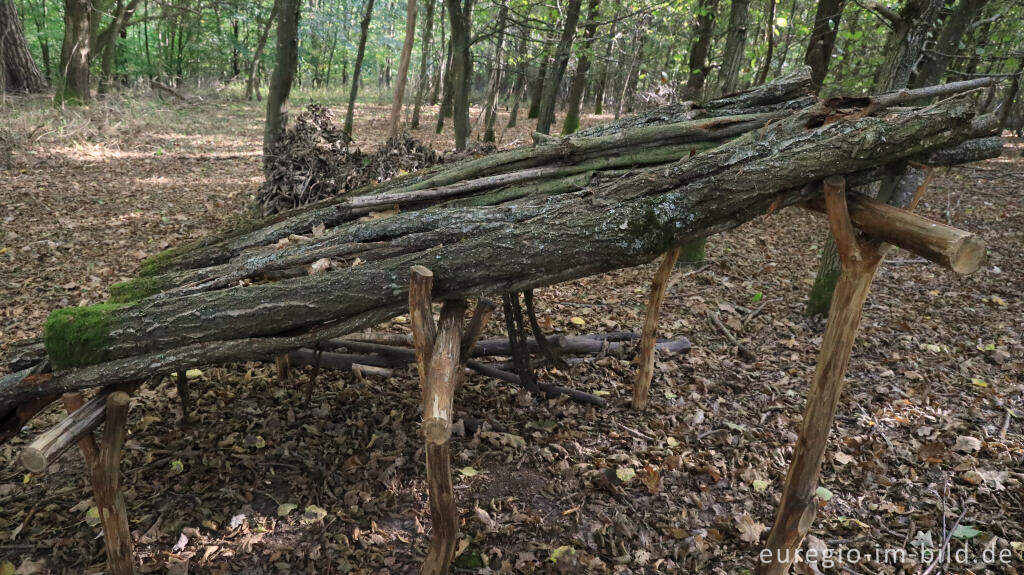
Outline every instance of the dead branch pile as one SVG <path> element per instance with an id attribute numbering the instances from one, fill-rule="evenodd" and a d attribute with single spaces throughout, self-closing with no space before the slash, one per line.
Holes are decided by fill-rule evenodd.
<path id="1" fill-rule="evenodd" d="M 405 133 L 397 139 L 391 139 L 373 154 L 366 154 L 353 144 L 352 138 L 339 127 L 331 110 L 319 104 L 311 104 L 296 118 L 294 126 L 273 147 L 265 169 L 265 179 L 257 194 L 255 207 L 263 217 L 346 193 L 368 184 L 384 182 L 396 176 L 440 163 L 443 156 Z"/>

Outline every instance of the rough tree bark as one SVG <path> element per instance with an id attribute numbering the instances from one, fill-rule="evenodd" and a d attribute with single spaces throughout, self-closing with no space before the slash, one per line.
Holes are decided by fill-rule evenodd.
<path id="1" fill-rule="evenodd" d="M 417 93 L 410 125 L 412 129 L 418 128 L 420 123 L 420 116 L 422 103 L 428 87 L 428 78 L 429 60 L 433 27 L 433 20 L 436 0 L 426 0 L 426 15 L 422 35 L 421 57 L 420 68 L 417 84 Z"/>
<path id="2" fill-rule="evenodd" d="M 739 74 L 743 64 L 746 42 L 750 0 L 732 0 L 730 10 L 726 42 L 723 55 L 721 70 L 719 76 L 719 95 L 725 95 L 736 91 Z"/>
<path id="3" fill-rule="evenodd" d="M 865 101 L 843 100 L 792 111 L 776 97 L 793 91 L 766 86 L 761 100 L 740 95 L 694 110 L 699 119 L 657 123 L 655 117 L 676 118 L 675 113 L 645 114 L 647 124 L 620 123 L 618 130 L 599 137 L 577 135 L 410 175 L 264 221 L 153 258 L 144 266 L 144 277 L 111 290 L 118 302 L 53 312 L 45 327 L 45 350 L 58 372 L 38 375 L 21 372 L 0 378 L 0 413 L 23 419 L 32 401 L 66 391 L 137 380 L 190 365 L 201 366 L 276 355 L 375 325 L 404 311 L 408 266 L 429 264 L 435 273 L 435 298 L 446 299 L 522 290 L 647 262 L 679 244 L 735 227 L 761 214 L 814 197 L 824 176 L 843 173 L 852 184 L 880 178 L 879 167 L 908 160 L 930 162 L 931 153 L 959 148 L 972 137 L 974 108 L 967 98 L 949 98 L 929 108 L 885 108 L 899 102 L 898 98 L 882 97 L 878 116 L 860 113 Z M 325 256 L 339 263 L 332 271 L 307 275 L 306 266 Z M 359 221 L 368 210 L 397 204 L 403 209 L 389 217 Z M 714 116 L 740 103 L 759 112 L 733 116 Z M 323 225 L 320 236 L 303 241 L 295 238 Z"/>
<path id="4" fill-rule="evenodd" d="M 366 7 L 360 25 L 360 35 L 356 58 L 353 70 L 352 81 L 344 125 L 343 130 L 351 136 L 353 129 L 353 120 L 355 103 L 357 98 L 361 72 L 364 56 L 370 22 L 371 22 L 374 0 L 367 0 Z"/>
<path id="5" fill-rule="evenodd" d="M 254 97 L 256 89 L 256 79 L 263 53 L 268 40 L 270 31 L 277 18 L 277 14 L 279 9 L 279 0 L 273 2 L 272 8 L 263 26 L 249 66 L 245 92 L 245 99 L 250 102 Z"/>
<path id="6" fill-rule="evenodd" d="M 394 139 L 398 137 L 401 120 L 401 112 L 408 75 L 408 70 L 415 38 L 416 4 L 415 0 L 407 0 L 407 16 L 405 37 L 399 63 L 398 75 L 395 81 L 395 87 L 389 122 L 389 138 Z"/>
<path id="7" fill-rule="evenodd" d="M 847 0 L 819 0 L 817 7 L 814 24 L 803 63 L 811 67 L 812 87 L 815 94 L 819 93 L 827 74 L 838 32 L 843 10 Z"/>
<path id="8" fill-rule="evenodd" d="M 760 85 L 767 81 L 767 77 L 769 72 L 774 51 L 775 41 L 774 32 L 777 4 L 776 0 L 767 0 L 767 4 L 765 13 L 766 17 L 764 36 L 764 41 L 766 45 L 766 53 L 759 68 L 754 81 L 754 85 Z"/>
<path id="9" fill-rule="evenodd" d="M 913 84 L 914 87 L 930 86 L 939 83 L 944 75 L 949 63 L 959 50 L 960 43 L 971 23 L 984 6 L 987 0 L 961 0 L 954 9 L 946 21 L 932 49 L 925 52 L 925 56 Z"/>
<path id="10" fill-rule="evenodd" d="M 575 132 L 579 129 L 581 108 L 583 96 L 591 66 L 591 56 L 593 49 L 593 41 L 597 30 L 599 14 L 599 0 L 589 0 L 587 20 L 585 25 L 582 46 L 568 96 L 568 103 L 562 133 L 567 135 Z"/>
<path id="11" fill-rule="evenodd" d="M 0 88 L 10 92 L 43 92 L 47 87 L 47 82 L 32 57 L 26 40 L 22 23 L 17 13 L 13 0 L 0 0 L 0 75 L 3 82 Z"/>
<path id="12" fill-rule="evenodd" d="M 485 107 L 485 129 L 483 137 L 484 142 L 495 142 L 494 126 L 497 114 L 497 103 L 504 62 L 504 55 L 505 25 L 508 9 L 507 5 L 502 5 L 499 10 L 497 21 L 498 34 L 495 45 L 494 62 L 492 66 Z"/>
<path id="13" fill-rule="evenodd" d="M 64 0 L 64 32 L 61 56 L 61 85 L 55 97 L 60 103 L 83 104 L 88 103 L 91 98 L 90 89 L 89 59 L 90 55 L 90 2 L 86 0 Z"/>
<path id="14" fill-rule="evenodd" d="M 571 54 L 572 46 L 575 36 L 582 4 L 582 0 L 569 0 L 567 5 L 564 26 L 549 72 L 549 77 L 544 81 L 538 118 L 537 131 L 543 134 L 548 134 L 552 125 L 555 121 L 555 107 L 562 80 Z"/>
<path id="15" fill-rule="evenodd" d="M 466 149 L 470 134 L 469 96 L 472 67 L 470 48 L 470 41 L 472 0 L 445 0 L 448 13 L 451 32 L 452 60 L 451 69 L 453 121 L 456 149 L 460 151 Z"/>
<path id="16" fill-rule="evenodd" d="M 301 0 L 279 0 L 280 4 L 277 27 L 276 54 L 276 61 L 267 96 L 267 110 L 263 146 L 264 157 L 269 158 L 272 146 L 283 136 L 288 119 L 288 102 L 298 62 L 298 28 L 301 5 Z"/>
<path id="17" fill-rule="evenodd" d="M 708 60 L 708 53 L 710 49 L 717 13 L 718 0 L 700 0 L 697 9 L 693 43 L 690 50 L 688 62 L 689 74 L 683 92 L 683 99 L 701 100 L 706 79 L 711 69 Z"/>

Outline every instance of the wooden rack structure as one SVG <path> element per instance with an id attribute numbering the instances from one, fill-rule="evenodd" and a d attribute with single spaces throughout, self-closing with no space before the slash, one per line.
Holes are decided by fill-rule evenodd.
<path id="1" fill-rule="evenodd" d="M 843 381 L 865 302 L 878 266 L 889 246 L 893 244 L 958 273 L 968 274 L 978 269 L 984 257 L 984 243 L 978 236 L 911 213 L 926 188 L 920 185 L 908 209 L 899 209 L 857 194 L 846 194 L 844 178 L 836 176 L 823 181 L 823 197 L 807 201 L 803 207 L 826 213 L 840 255 L 841 271 L 807 401 L 807 406 L 775 521 L 765 547 L 771 558 L 756 565 L 757 575 L 786 574 L 815 516 L 817 505 L 815 493 L 827 442 L 843 387 Z M 447 573 L 458 539 L 458 512 L 452 484 L 449 447 L 454 397 L 471 353 L 496 306 L 492 301 L 481 299 L 467 324 L 465 299 L 445 300 L 436 324 L 431 310 L 433 273 L 419 264 L 410 269 L 409 305 L 414 351 L 408 352 L 416 364 L 422 389 L 423 425 L 432 530 L 430 545 L 420 573 L 428 575 Z M 67 418 L 41 434 L 21 453 L 22 462 L 31 472 L 42 473 L 76 443 L 84 456 L 100 516 L 108 562 L 107 571 L 113 575 L 128 575 L 136 572 L 126 510 L 120 488 L 120 450 L 124 440 L 130 393 L 139 382 L 107 387 L 84 403 L 80 394 L 64 395 Z M 647 406 L 654 364 L 658 318 L 679 249 L 671 249 L 664 255 L 651 285 L 639 353 L 640 365 L 634 382 L 633 407 L 641 410 Z M 184 418 L 189 414 L 188 385 L 184 370 L 179 370 L 177 380 Z M 92 432 L 105 421 L 102 439 L 97 445 Z"/>

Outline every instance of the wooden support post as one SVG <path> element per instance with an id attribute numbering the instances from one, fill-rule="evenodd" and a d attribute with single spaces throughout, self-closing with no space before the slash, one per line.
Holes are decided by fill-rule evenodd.
<path id="1" fill-rule="evenodd" d="M 667 252 L 664 256 L 652 282 L 649 292 L 645 321 L 642 334 L 638 359 L 639 366 L 633 388 L 632 408 L 640 410 L 646 409 L 649 399 L 649 392 L 653 374 L 658 322 L 671 274 L 680 253 L 680 248 L 676 247 Z"/>
<path id="2" fill-rule="evenodd" d="M 112 575 L 132 575 L 136 572 L 130 531 L 124 499 L 120 489 L 120 456 L 126 433 L 126 427 L 130 398 L 127 393 L 117 391 L 110 394 L 106 399 L 106 420 L 98 459 L 92 467 L 92 480 L 95 502 L 99 512 L 107 558 L 106 572 Z"/>
<path id="3" fill-rule="evenodd" d="M 782 499 L 764 551 L 760 554 L 756 574 L 761 575 L 781 575 L 787 573 L 796 556 L 796 552 L 814 520 L 817 506 L 816 490 L 827 442 L 843 387 L 844 378 L 860 321 L 862 309 L 881 258 L 880 244 L 874 240 L 856 236 L 846 205 L 845 182 L 840 176 L 826 179 L 824 187 L 827 212 L 840 257 L 841 268 L 807 401 L 805 414 L 783 490 Z"/>
<path id="4" fill-rule="evenodd" d="M 444 302 L 436 327 L 433 320 L 431 309 L 432 272 L 421 266 L 413 266 L 410 275 L 409 305 L 416 359 L 423 391 L 423 432 L 425 440 L 426 464 L 432 527 L 432 535 L 427 555 L 421 568 L 421 575 L 440 575 L 448 572 L 458 539 L 458 518 L 451 473 L 449 440 L 451 433 L 454 394 L 458 387 L 468 353 L 463 353 L 475 345 L 495 307 L 493 302 L 484 299 L 479 302 L 467 329 L 463 329 L 466 306 L 465 300 L 452 300 Z"/>
<path id="5" fill-rule="evenodd" d="M 281 382 L 287 381 L 290 375 L 290 365 L 287 353 L 276 357 L 276 363 L 278 380 Z"/>
<path id="6" fill-rule="evenodd" d="M 179 368 L 176 375 L 176 385 L 182 412 L 181 423 L 186 425 L 190 420 L 191 407 L 190 404 L 190 388 L 187 375 L 187 370 L 183 368 Z"/>

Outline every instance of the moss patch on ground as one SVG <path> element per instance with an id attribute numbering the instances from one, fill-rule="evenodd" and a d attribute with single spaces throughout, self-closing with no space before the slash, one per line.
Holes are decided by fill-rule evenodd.
<path id="1" fill-rule="evenodd" d="M 47 352 L 56 369 L 63 369 L 100 363 L 106 359 L 110 331 L 117 321 L 114 317 L 114 312 L 124 306 L 116 303 L 105 303 L 84 307 L 58 309 L 51 313 L 44 325 L 44 339 Z"/>

